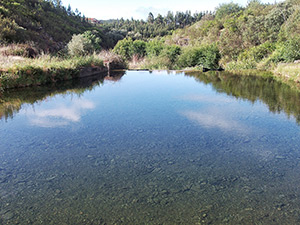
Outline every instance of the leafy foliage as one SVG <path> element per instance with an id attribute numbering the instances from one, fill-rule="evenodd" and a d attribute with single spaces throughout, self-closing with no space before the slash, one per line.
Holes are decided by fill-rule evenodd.
<path id="1" fill-rule="evenodd" d="M 133 41 L 132 38 L 126 38 L 118 42 L 114 48 L 114 52 L 122 56 L 127 59 L 130 59 L 134 53 L 133 45 Z"/>
<path id="2" fill-rule="evenodd" d="M 234 13 L 236 13 L 244 9 L 239 5 L 235 3 L 231 2 L 229 3 L 224 3 L 219 5 L 216 9 L 215 15 L 217 19 L 220 19 L 224 17 L 229 16 Z"/>
<path id="3" fill-rule="evenodd" d="M 146 21 L 142 20 L 138 20 L 130 19 L 124 20 L 123 18 L 115 20 L 102 21 L 104 25 L 102 27 L 111 31 L 113 31 L 113 34 L 120 35 L 124 38 L 130 37 L 133 39 L 139 39 L 146 40 L 149 38 L 161 37 L 166 35 L 170 35 L 175 29 L 182 28 L 186 27 L 196 22 L 201 20 L 203 16 L 212 13 L 206 12 L 195 13 L 192 15 L 190 11 L 182 12 L 178 12 L 174 13 L 169 11 L 166 16 L 161 16 L 163 15 L 158 14 L 156 18 L 151 12 L 149 13 Z"/>
<path id="4" fill-rule="evenodd" d="M 90 24 L 78 10 L 73 11 L 70 7 L 66 8 L 62 5 L 60 0 L 0 0 L 0 43 L 10 43 L 14 42 L 23 43 L 30 41 L 35 43 L 39 48 L 47 52 L 51 52 L 56 51 L 64 47 L 65 44 L 71 40 L 73 34 L 78 34 L 90 30 L 97 30 L 99 36 L 102 41 L 100 44 L 105 48 L 113 46 L 116 42 L 111 43 L 104 31 Z M 91 33 L 85 35 L 93 35 Z"/>
<path id="5" fill-rule="evenodd" d="M 68 46 L 68 53 L 72 56 L 77 56 L 86 55 L 90 53 L 92 53 L 93 49 L 92 42 L 82 34 L 77 34 L 79 35 L 73 35 L 72 40 L 68 43 L 67 48 Z"/>
<path id="6" fill-rule="evenodd" d="M 219 50 L 216 45 L 206 45 L 208 46 L 193 47 L 184 49 L 184 50 L 181 56 L 180 54 L 178 65 L 179 63 L 179 66 L 184 68 L 187 67 L 191 67 L 200 66 L 210 68 L 215 68 L 219 67 L 219 61 L 221 57 Z"/>

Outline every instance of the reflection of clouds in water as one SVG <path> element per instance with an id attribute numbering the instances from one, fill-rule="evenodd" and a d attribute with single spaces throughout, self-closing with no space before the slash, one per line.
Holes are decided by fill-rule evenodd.
<path id="1" fill-rule="evenodd" d="M 190 120 L 193 121 L 197 122 L 199 125 L 210 128 L 217 128 L 222 130 L 223 131 L 236 131 L 243 132 L 247 131 L 247 127 L 239 123 L 233 119 L 223 114 L 210 111 L 206 113 L 201 112 L 197 111 L 193 111 L 189 110 L 191 111 L 185 111 L 181 113 L 183 115 Z"/>
<path id="2" fill-rule="evenodd" d="M 235 102 L 236 100 L 228 98 L 228 97 L 217 96 L 213 96 L 197 95 L 188 95 L 181 98 L 184 100 L 190 101 L 205 102 L 209 102 L 214 104 L 219 103 L 228 103 Z"/>
<path id="3" fill-rule="evenodd" d="M 43 109 L 37 110 L 34 112 L 30 113 L 30 122 L 32 125 L 44 127 L 55 127 L 67 125 L 71 123 L 72 122 L 79 122 L 84 109 L 91 109 L 95 108 L 95 106 L 93 102 L 85 100 L 76 100 L 71 102 L 73 103 L 69 106 L 61 105 L 55 108 L 49 109 Z"/>
<path id="4" fill-rule="evenodd" d="M 234 103 L 237 101 L 234 99 L 232 99 L 225 96 L 211 96 L 195 94 L 196 95 L 186 95 L 181 98 L 186 101 L 190 101 L 206 103 L 201 106 L 202 110 L 187 110 L 180 113 L 190 120 L 195 122 L 201 126 L 208 128 L 217 128 L 223 131 L 236 131 L 245 133 L 245 132 L 249 131 L 249 128 L 233 118 L 234 115 L 230 114 L 233 111 L 227 109 L 232 107 L 230 103 Z M 207 102 L 210 106 L 207 106 Z"/>

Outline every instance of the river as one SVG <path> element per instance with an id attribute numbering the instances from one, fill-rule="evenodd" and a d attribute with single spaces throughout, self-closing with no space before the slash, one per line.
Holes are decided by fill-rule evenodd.
<path id="1" fill-rule="evenodd" d="M 300 224 L 300 92 L 269 77 L 237 76 L 222 72 L 203 73 L 195 72 L 191 73 L 158 71 L 126 71 L 108 76 L 99 76 L 49 86 L 9 90 L 1 95 L 0 110 L 0 224 L 277 224 Z"/>

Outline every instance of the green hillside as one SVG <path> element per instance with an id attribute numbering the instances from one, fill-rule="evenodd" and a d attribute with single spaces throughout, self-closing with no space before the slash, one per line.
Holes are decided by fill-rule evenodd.
<path id="1" fill-rule="evenodd" d="M 300 58 L 300 0 L 289 0 L 276 4 L 263 4 L 256 0 L 251 0 L 245 8 L 234 3 L 222 4 L 217 8 L 214 14 L 202 18 L 202 20 L 187 28 L 175 31 L 172 36 L 167 39 L 168 43 L 184 46 L 191 46 L 213 44 L 217 45 L 222 56 L 221 63 L 224 65 L 229 62 L 236 61 L 248 69 L 252 69 L 258 66 L 262 66 L 280 62 L 280 61 L 291 62 Z"/>
<path id="2" fill-rule="evenodd" d="M 222 70 L 223 68 L 227 70 L 251 70 L 255 69 L 272 71 L 277 74 L 283 75 L 300 83 L 300 0 L 287 0 L 283 2 L 272 4 L 264 4 L 257 0 L 250 0 L 245 8 L 233 2 L 229 3 L 220 4 L 213 13 L 203 14 L 199 21 L 180 29 L 173 30 L 172 34 L 161 37 L 156 37 L 146 41 L 138 40 L 134 37 L 125 39 L 121 41 L 115 46 L 114 51 L 131 61 L 132 68 L 159 69 L 198 69 L 205 68 Z"/>
<path id="3" fill-rule="evenodd" d="M 86 20 L 77 9 L 73 11 L 70 6 L 67 8 L 63 6 L 60 0 L 53 0 L 49 1 L 41 0 L 0 0 L 0 44 L 13 43 L 23 43 L 28 42 L 35 43 L 36 47 L 51 52 L 58 50 L 64 47 L 72 37 L 73 34 L 83 33 L 88 30 L 97 29 L 99 35 L 102 39 L 102 43 L 103 47 L 111 47 L 116 43 L 111 43 L 104 33 L 104 32 L 90 24 Z"/>

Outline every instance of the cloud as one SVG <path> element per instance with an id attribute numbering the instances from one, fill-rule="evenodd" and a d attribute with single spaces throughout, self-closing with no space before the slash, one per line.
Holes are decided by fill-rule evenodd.
<path id="1" fill-rule="evenodd" d="M 216 96 L 198 95 L 188 95 L 181 98 L 184 100 L 191 101 L 202 102 L 206 102 L 214 104 L 218 103 L 218 104 L 220 103 L 224 104 L 233 103 L 237 100 L 233 99 L 223 96 Z"/>
<path id="2" fill-rule="evenodd" d="M 73 103 L 69 106 L 65 105 L 59 105 L 50 109 L 38 109 L 34 112 L 32 112 L 28 114 L 30 116 L 29 120 L 32 125 L 43 127 L 56 127 L 63 126 L 67 125 L 71 123 L 75 123 L 80 121 L 81 117 L 85 110 L 95 108 L 95 106 L 93 102 L 86 100 L 80 99 L 82 100 L 76 100 L 71 102 Z"/>
<path id="3" fill-rule="evenodd" d="M 228 131 L 234 131 L 245 132 L 249 129 L 247 127 L 243 125 L 231 118 L 226 116 L 227 115 L 208 110 L 206 114 L 200 111 L 194 111 L 190 110 L 188 111 L 181 112 L 181 114 L 190 120 L 195 122 L 201 126 L 208 128 L 217 128 L 225 132 Z"/>
<path id="4" fill-rule="evenodd" d="M 164 16 L 168 13 L 169 10 L 170 12 L 170 9 L 164 8 L 147 7 L 146 7 L 140 7 L 136 9 L 134 13 L 135 13 L 136 18 L 142 18 L 146 20 L 149 13 L 151 12 L 154 16 L 155 17 L 157 17 L 158 14 L 160 14 Z"/>

